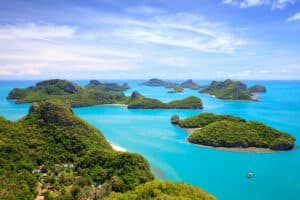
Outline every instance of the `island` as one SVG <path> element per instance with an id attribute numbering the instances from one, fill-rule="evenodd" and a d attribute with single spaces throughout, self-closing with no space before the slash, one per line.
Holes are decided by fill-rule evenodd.
<path id="1" fill-rule="evenodd" d="M 191 193 L 202 199 L 216 199 L 201 189 L 187 185 L 180 189 L 182 184 L 159 181 L 155 181 L 150 169 L 148 161 L 140 155 L 135 153 L 115 151 L 100 131 L 74 114 L 70 105 L 58 100 L 51 99 L 41 102 L 32 104 L 29 110 L 29 114 L 19 120 L 13 122 L 0 117 L 0 189 L 1 199 L 8 199 L 94 199 L 124 199 L 114 196 L 128 193 L 135 193 L 138 188 L 143 188 L 149 190 L 157 188 L 161 185 L 166 186 L 161 191 L 160 195 L 172 195 L 179 194 L 185 197 Z"/>
<path id="2" fill-rule="evenodd" d="M 208 94 L 220 99 L 240 100 L 253 101 L 258 101 L 257 97 L 257 93 L 265 92 L 266 88 L 264 86 L 258 85 L 248 88 L 246 84 L 239 81 L 233 81 L 229 79 L 228 79 L 224 81 L 212 81 L 211 84 L 203 88 L 203 89 L 199 92 Z"/>
<path id="3" fill-rule="evenodd" d="M 181 87 L 185 88 L 189 88 L 195 90 L 196 90 L 200 89 L 200 85 L 195 82 L 191 79 L 189 79 L 180 84 L 181 86 Z"/>
<path id="4" fill-rule="evenodd" d="M 137 92 L 133 92 L 131 96 L 126 96 L 122 93 L 129 87 L 127 83 L 120 85 L 113 83 L 108 84 L 106 83 L 101 83 L 96 80 L 91 80 L 86 86 L 82 87 L 75 83 L 66 80 L 56 79 L 52 79 L 50 80 L 42 81 L 33 86 L 26 88 L 15 88 L 9 92 L 7 99 L 15 100 L 18 103 L 26 103 L 39 102 L 50 99 L 58 99 L 67 102 L 73 107 L 78 107 L 108 104 L 119 104 L 128 105 L 128 109 L 135 108 L 152 109 L 156 108 L 165 109 L 199 109 L 203 108 L 201 99 L 197 97 L 191 96 L 181 100 L 173 101 L 168 103 L 164 103 L 156 99 L 146 98 Z"/>
<path id="5" fill-rule="evenodd" d="M 151 79 L 150 79 L 142 83 L 142 85 L 151 86 L 152 86 L 159 87 L 157 86 L 170 87 L 168 88 L 172 87 L 173 84 L 171 82 L 165 81 L 157 78 L 153 78 Z"/>
<path id="6" fill-rule="evenodd" d="M 166 103 L 160 101 L 156 99 L 146 98 L 136 91 L 132 93 L 132 94 L 129 101 L 128 108 L 135 109 L 152 109 L 156 108 L 163 109 L 202 109 L 203 107 L 201 99 L 197 97 L 193 96 L 188 97 L 181 100 L 177 100 Z"/>
<path id="7" fill-rule="evenodd" d="M 167 92 L 170 93 L 182 93 L 184 89 L 182 89 L 184 88 L 179 85 L 177 85 L 172 88 L 174 89 Z"/>
<path id="8" fill-rule="evenodd" d="M 180 127 L 185 129 L 189 132 L 188 141 L 194 144 L 215 147 L 221 147 L 226 150 L 241 150 L 246 149 L 250 151 L 257 151 L 258 149 L 265 150 L 272 150 L 276 151 L 281 150 L 289 150 L 294 147 L 295 137 L 287 133 L 275 129 L 260 122 L 254 121 L 248 121 L 239 117 L 234 116 L 209 113 L 204 113 L 184 119 L 180 119 L 177 115 L 172 116 L 171 123 L 178 125 Z"/>
<path id="9" fill-rule="evenodd" d="M 191 79 L 189 79 L 181 83 L 174 83 L 169 81 L 165 81 L 157 78 L 152 78 L 142 83 L 142 85 L 158 87 L 161 86 L 166 88 L 170 88 L 174 89 L 167 92 L 170 93 L 179 93 L 183 92 L 184 88 L 189 88 L 195 90 L 196 90 L 200 89 L 200 85 L 195 82 Z"/>
<path id="10" fill-rule="evenodd" d="M 262 85 L 256 84 L 258 85 L 255 85 L 249 88 L 249 91 L 252 93 L 262 93 L 267 91 L 266 87 Z"/>
<path id="11" fill-rule="evenodd" d="M 129 89 L 130 89 L 130 87 L 128 83 L 123 83 L 123 85 L 119 85 L 115 83 L 102 83 L 97 80 L 91 80 L 87 86 L 86 84 L 86 88 L 100 90 L 100 91 L 111 92 L 118 92 L 120 93 L 125 91 Z"/>

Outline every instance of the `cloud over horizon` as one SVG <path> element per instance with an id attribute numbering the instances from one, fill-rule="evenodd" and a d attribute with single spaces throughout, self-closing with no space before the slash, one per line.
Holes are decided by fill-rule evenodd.
<path id="1" fill-rule="evenodd" d="M 32 4 L 12 0 L 12 8 L 0 8 L 0 37 L 0 78 L 5 79 L 24 79 L 37 78 L 42 79 L 54 77 L 81 79 L 96 77 L 109 79 L 114 78 L 148 78 L 165 74 L 172 78 L 218 78 L 222 77 L 249 78 L 256 78 L 255 71 L 267 71 L 271 73 L 264 73 L 264 77 L 276 78 L 280 77 L 279 68 L 283 66 L 293 66 L 300 62 L 296 53 L 298 48 L 295 44 L 299 36 L 293 33 L 298 27 L 298 23 L 288 23 L 299 19 L 298 13 L 288 18 L 286 12 L 282 19 L 285 23 L 270 20 L 264 16 L 255 18 L 255 8 L 261 6 L 267 6 L 268 15 L 275 15 L 298 3 L 293 0 L 224 0 L 222 4 L 207 3 L 208 8 L 216 12 L 208 12 L 195 1 L 193 5 L 185 4 L 184 9 L 182 3 L 166 4 L 111 2 L 100 2 L 91 7 L 86 1 L 79 4 L 67 0 L 58 4 L 54 4 L 47 7 L 43 4 L 36 3 Z M 226 10 L 232 7 L 227 4 L 243 8 L 252 7 L 254 11 L 241 9 L 236 9 L 238 14 Z M 291 80 L 300 75 L 294 67 L 285 72 L 290 74 Z"/>

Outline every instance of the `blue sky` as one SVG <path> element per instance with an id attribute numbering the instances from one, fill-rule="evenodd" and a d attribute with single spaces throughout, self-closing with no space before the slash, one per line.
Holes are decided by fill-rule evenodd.
<path id="1" fill-rule="evenodd" d="M 226 78 L 239 79 L 300 79 L 300 0 L 138 0 L 119 1 L 115 0 L 86 0 L 28 1 L 1 0 L 0 7 L 0 79 L 38 79 L 55 78 L 78 79 L 145 79 L 155 77 L 167 79 L 222 79 Z"/>

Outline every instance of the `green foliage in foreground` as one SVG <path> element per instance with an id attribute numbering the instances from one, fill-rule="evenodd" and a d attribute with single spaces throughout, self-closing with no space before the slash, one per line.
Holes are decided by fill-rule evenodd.
<path id="1" fill-rule="evenodd" d="M 130 102 L 129 100 L 128 108 L 143 109 L 152 109 L 156 108 L 167 109 L 201 109 L 203 108 L 201 99 L 197 97 L 193 96 L 191 96 L 181 100 L 172 101 L 168 103 L 165 103 L 160 101 L 156 99 L 146 98 L 142 96 L 139 93 L 139 98 L 133 99 L 131 98 Z"/>
<path id="2" fill-rule="evenodd" d="M 83 195 L 89 195 L 93 197 L 97 193 L 83 194 L 87 191 L 96 191 L 93 183 L 101 184 L 106 186 L 105 192 L 115 191 L 118 192 L 124 192 L 134 188 L 136 186 L 153 179 L 148 162 L 141 156 L 137 154 L 116 152 L 112 149 L 110 145 L 99 131 L 76 116 L 68 106 L 59 101 L 50 100 L 39 104 L 35 103 L 30 109 L 30 113 L 25 117 L 15 122 L 8 121 L 0 117 L 0 199 L 34 199 L 38 192 L 36 186 L 37 182 L 39 182 L 48 189 L 45 195 L 48 199 L 80 199 L 79 197 Z M 31 173 L 33 169 L 37 169 L 42 166 L 43 173 L 47 173 L 47 177 L 43 179 L 39 178 L 40 174 L 36 175 Z M 58 170 L 56 166 L 63 166 L 64 162 L 74 165 L 74 168 L 65 170 Z"/>
<path id="3" fill-rule="evenodd" d="M 73 107 L 88 106 L 106 104 L 129 104 L 128 108 L 143 108 L 147 109 L 156 108 L 169 109 L 173 108 L 192 109 L 202 109 L 202 104 L 201 99 L 194 97 L 189 97 L 182 100 L 175 101 L 168 103 L 164 103 L 158 100 L 154 99 L 146 98 L 139 94 L 139 98 L 133 98 L 136 92 L 135 92 L 129 97 L 125 96 L 122 92 L 130 87 L 126 83 L 121 86 L 116 84 L 105 84 L 95 80 L 90 81 L 88 85 L 84 87 L 80 87 L 80 86 L 74 83 L 65 80 L 55 79 L 43 81 L 36 84 L 36 86 L 23 89 L 14 88 L 9 94 L 7 98 L 10 99 L 16 100 L 17 103 L 34 102 L 40 102 L 45 100 L 54 99 L 58 99 L 63 101 L 69 104 Z"/>
<path id="4" fill-rule="evenodd" d="M 166 181 L 152 181 L 137 187 L 132 191 L 127 192 L 122 194 L 118 193 L 113 193 L 105 200 L 215 200 L 216 198 L 208 193 L 200 189 L 184 183 L 174 183 Z"/>
<path id="5" fill-rule="evenodd" d="M 260 92 L 263 92 L 263 86 L 257 85 L 253 87 L 247 89 L 247 85 L 239 81 L 233 81 L 229 79 L 220 82 L 214 81 L 208 86 L 202 89 L 200 92 L 205 93 L 212 95 L 213 95 L 217 98 L 223 99 L 242 100 L 257 100 L 252 98 L 252 93 Z"/>
<path id="6" fill-rule="evenodd" d="M 177 121 L 178 126 L 185 128 L 202 128 L 196 130 L 188 137 L 188 141 L 193 143 L 198 144 L 217 147 L 242 147 L 244 148 L 249 147 L 268 148 L 274 150 L 287 150 L 293 148 L 295 139 L 292 135 L 279 131 L 260 122 L 252 121 L 247 121 L 241 118 L 230 115 L 220 115 L 209 113 L 204 113 Z"/>

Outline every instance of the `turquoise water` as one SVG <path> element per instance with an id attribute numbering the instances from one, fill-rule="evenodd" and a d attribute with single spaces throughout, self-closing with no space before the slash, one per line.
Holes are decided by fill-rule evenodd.
<path id="1" fill-rule="evenodd" d="M 221 200 L 254 200 L 265 200 L 300 199 L 300 153 L 298 149 L 286 152 L 266 153 L 240 153 L 217 150 L 195 146 L 186 142 L 187 135 L 185 131 L 170 124 L 170 117 L 174 114 L 184 117 L 207 111 L 209 112 L 233 114 L 247 119 L 258 120 L 266 123 L 276 128 L 291 133 L 300 141 L 300 81 L 248 81 L 249 84 L 260 83 L 267 86 L 268 92 L 260 97 L 261 102 L 242 102 L 218 100 L 191 90 L 187 90 L 183 93 L 177 94 L 168 94 L 167 89 L 160 87 L 149 87 L 139 85 L 139 81 L 129 81 L 133 89 L 125 93 L 130 94 L 133 90 L 137 90 L 147 97 L 159 98 L 163 101 L 178 99 L 191 95 L 195 95 L 202 98 L 204 105 L 204 111 L 186 110 L 131 110 L 118 106 L 98 106 L 74 109 L 77 114 L 101 130 L 107 139 L 113 143 L 125 148 L 130 151 L 140 153 L 148 159 L 157 178 L 169 180 L 187 182 L 201 187 L 215 195 Z M 14 87 L 23 87 L 33 85 L 34 81 L 0 81 L 0 114 L 11 120 L 16 120 L 28 112 L 29 104 L 17 105 L 5 99 L 10 89 Z M 254 172 L 254 177 L 250 180 L 246 176 L 249 171 Z M 197 81 L 201 84 L 209 83 L 209 81 Z M 81 85 L 87 81 L 79 81 Z"/>

